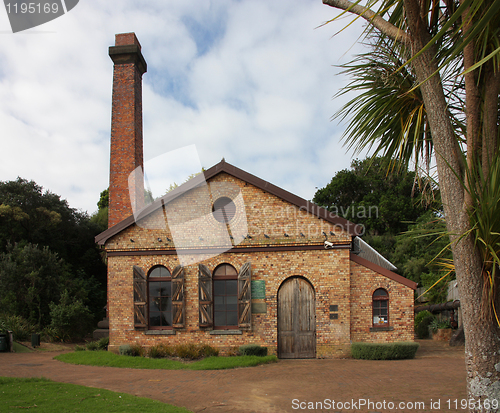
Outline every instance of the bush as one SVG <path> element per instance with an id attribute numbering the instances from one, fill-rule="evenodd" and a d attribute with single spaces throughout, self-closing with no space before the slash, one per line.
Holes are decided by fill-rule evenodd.
<path id="1" fill-rule="evenodd" d="M 219 350 L 207 344 L 199 344 L 190 343 L 186 344 L 182 344 L 174 346 L 170 346 L 162 344 L 150 347 L 148 351 L 148 356 L 151 358 L 162 358 L 175 356 L 180 358 L 194 360 L 206 357 L 218 356 Z"/>
<path id="2" fill-rule="evenodd" d="M 107 350 L 109 345 L 109 337 L 104 337 L 97 341 L 98 345 L 98 349 L 101 350 Z"/>
<path id="3" fill-rule="evenodd" d="M 119 354 L 122 355 L 137 357 L 141 357 L 145 355 L 145 351 L 144 348 L 137 344 L 130 345 L 128 344 L 126 345 L 121 345 L 119 348 Z"/>
<path id="4" fill-rule="evenodd" d="M 422 320 L 428 316 L 433 316 L 432 313 L 427 310 L 423 310 L 425 311 L 421 311 L 416 314 L 414 320 L 415 331 Z"/>
<path id="5" fill-rule="evenodd" d="M 62 334 L 58 329 L 48 326 L 43 329 L 42 334 L 44 342 L 45 341 L 51 342 L 55 342 L 64 341 L 65 337 L 62 337 Z"/>
<path id="6" fill-rule="evenodd" d="M 409 342 L 397 342 L 395 343 L 353 343 L 351 346 L 351 351 L 353 358 L 357 359 L 376 360 L 386 360 L 407 359 L 411 359 L 415 357 L 415 354 L 419 347 L 419 343 Z"/>
<path id="7" fill-rule="evenodd" d="M 430 330 L 434 333 L 439 329 L 446 329 L 451 328 L 451 324 L 450 320 L 438 320 L 435 317 L 429 325 Z"/>
<path id="8" fill-rule="evenodd" d="M 180 344 L 175 346 L 174 349 L 175 355 L 181 358 L 186 359 L 194 360 L 198 359 L 202 357 L 200 353 L 200 347 L 193 343 L 189 343 L 187 344 Z"/>
<path id="9" fill-rule="evenodd" d="M 200 356 L 203 357 L 207 357 L 218 356 L 219 354 L 219 349 L 213 347 L 207 344 L 202 344 L 200 348 Z"/>
<path id="10" fill-rule="evenodd" d="M 93 317 L 89 309 L 79 300 L 74 300 L 70 297 L 68 292 L 64 291 L 59 304 L 50 303 L 50 311 L 51 323 L 49 327 L 58 332 L 61 339 L 64 340 L 81 340 L 91 331 L 93 322 Z"/>
<path id="11" fill-rule="evenodd" d="M 95 351 L 99 350 L 98 342 L 97 341 L 93 341 L 86 344 L 86 350 L 91 351 Z"/>
<path id="12" fill-rule="evenodd" d="M 158 344 L 160 345 L 153 346 L 149 348 L 148 355 L 151 358 L 164 358 L 169 357 L 174 355 L 174 349 L 170 346 L 163 344 Z"/>
<path id="13" fill-rule="evenodd" d="M 31 325 L 27 320 L 20 316 L 6 315 L 2 315 L 0 318 L 0 333 L 6 333 L 9 331 L 13 331 L 14 340 L 21 341 L 28 341 L 32 335 L 36 330 L 35 326 Z"/>
<path id="14" fill-rule="evenodd" d="M 429 314 L 424 317 L 420 322 L 416 328 L 416 333 L 418 338 L 423 339 L 425 339 L 429 337 L 429 326 L 435 319 L 435 317 L 431 314 Z"/>
<path id="15" fill-rule="evenodd" d="M 227 356 L 231 357 L 240 356 L 239 348 L 236 346 L 229 348 Z"/>
<path id="16" fill-rule="evenodd" d="M 247 344 L 239 347 L 239 353 L 242 355 L 267 356 L 268 351 L 267 348 L 256 344 Z"/>

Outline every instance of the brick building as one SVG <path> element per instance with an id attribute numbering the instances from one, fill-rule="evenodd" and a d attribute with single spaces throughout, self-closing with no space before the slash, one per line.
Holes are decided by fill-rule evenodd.
<path id="1" fill-rule="evenodd" d="M 144 208 L 142 204 L 143 185 L 139 181 L 129 193 L 128 175 L 143 164 L 141 78 L 147 67 L 134 33 L 116 35 L 116 44 L 108 50 L 114 62 L 111 150 L 109 228 L 95 239 L 106 249 L 108 260 L 108 303 L 110 349 L 116 352 L 121 344 L 137 343 L 147 347 L 161 343 L 207 343 L 225 350 L 247 343 L 263 344 L 283 358 L 306 357 L 333 357 L 347 353 L 350 342 L 413 341 L 413 297 L 414 283 L 367 259 L 353 248 L 360 231 L 358 226 L 228 163 L 224 160 Z"/>

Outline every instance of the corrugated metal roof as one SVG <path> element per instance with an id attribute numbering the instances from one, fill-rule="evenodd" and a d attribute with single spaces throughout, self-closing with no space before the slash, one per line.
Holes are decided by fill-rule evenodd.
<path id="1" fill-rule="evenodd" d="M 393 271 L 397 270 L 397 267 L 395 266 L 372 247 L 367 243 L 360 238 L 361 237 L 355 236 L 353 242 L 353 253 L 363 258 L 388 270 Z"/>

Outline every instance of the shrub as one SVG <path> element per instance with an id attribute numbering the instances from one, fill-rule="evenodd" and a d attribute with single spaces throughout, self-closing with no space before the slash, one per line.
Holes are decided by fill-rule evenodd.
<path id="1" fill-rule="evenodd" d="M 82 346 L 76 345 L 74 349 L 74 351 L 86 351 L 87 349 L 86 347 Z"/>
<path id="2" fill-rule="evenodd" d="M 20 341 L 26 341 L 30 339 L 32 332 L 33 334 L 36 330 L 35 326 L 31 325 L 27 320 L 20 316 L 10 315 L 2 315 L 0 318 L 0 333 L 7 333 L 8 331 L 12 331 L 15 340 Z"/>
<path id="3" fill-rule="evenodd" d="M 66 341 L 64 340 L 68 338 L 67 337 L 63 337 L 63 334 L 58 329 L 48 326 L 43 329 L 42 334 L 44 342 L 45 341 L 53 342 Z"/>
<path id="4" fill-rule="evenodd" d="M 119 354 L 122 355 L 126 355 L 131 356 L 132 354 L 131 346 L 128 344 L 124 345 L 121 345 L 119 348 Z"/>
<path id="5" fill-rule="evenodd" d="M 99 350 L 98 342 L 97 341 L 93 341 L 86 344 L 86 346 L 85 346 L 88 351 L 95 351 Z"/>
<path id="6" fill-rule="evenodd" d="M 239 348 L 236 346 L 229 349 L 228 352 L 227 356 L 232 357 L 236 356 L 240 356 Z"/>
<path id="7" fill-rule="evenodd" d="M 103 337 L 97 342 L 98 344 L 98 350 L 107 350 L 109 345 L 109 337 Z"/>
<path id="8" fill-rule="evenodd" d="M 172 347 L 164 344 L 158 344 L 160 345 L 153 346 L 149 348 L 148 352 L 148 356 L 151 358 L 162 358 L 169 357 L 173 355 L 174 355 L 174 351 Z"/>
<path id="9" fill-rule="evenodd" d="M 435 318 L 434 318 L 430 324 L 429 323 L 429 327 L 434 334 L 438 329 L 444 329 L 451 328 L 451 324 L 450 320 L 439 320 Z"/>
<path id="10" fill-rule="evenodd" d="M 119 354 L 122 355 L 126 355 L 136 357 L 142 357 L 146 354 L 144 348 L 137 344 L 128 345 L 127 343 L 127 345 L 123 345 L 119 347 Z"/>
<path id="11" fill-rule="evenodd" d="M 137 344 L 132 344 L 134 345 L 125 344 L 127 345 L 121 345 L 119 348 L 119 354 L 122 355 L 137 357 L 141 357 L 145 355 L 145 351 L 141 346 Z"/>
<path id="12" fill-rule="evenodd" d="M 409 342 L 397 342 L 395 343 L 353 343 L 351 346 L 351 352 L 354 359 L 379 360 L 411 359 L 415 357 L 415 354 L 419 347 L 419 343 Z"/>
<path id="13" fill-rule="evenodd" d="M 201 358 L 199 345 L 198 347 L 195 343 L 190 343 L 186 344 L 181 344 L 177 345 L 174 347 L 174 351 L 175 355 L 181 358 L 193 360 Z"/>
<path id="14" fill-rule="evenodd" d="M 148 356 L 151 358 L 162 358 L 174 356 L 185 359 L 194 360 L 206 357 L 214 356 L 218 356 L 219 350 L 207 344 L 199 344 L 189 343 L 187 344 L 181 344 L 174 346 L 174 347 L 162 344 L 150 347 L 148 351 Z"/>
<path id="15" fill-rule="evenodd" d="M 59 304 L 50 303 L 50 312 L 51 322 L 50 327 L 57 331 L 62 340 L 80 340 L 88 334 L 92 327 L 93 317 L 89 309 L 79 300 L 74 300 L 70 297 L 68 292 L 64 291 Z"/>
<path id="16" fill-rule="evenodd" d="M 219 349 L 213 347 L 207 344 L 202 344 L 200 348 L 200 353 L 201 357 L 207 357 L 218 356 L 219 354 Z"/>
<path id="17" fill-rule="evenodd" d="M 255 344 L 247 344 L 239 347 L 239 354 L 244 355 L 267 356 L 267 351 L 268 353 L 267 347 L 265 347 Z"/>
<path id="18" fill-rule="evenodd" d="M 432 313 L 427 310 L 423 310 L 425 311 L 421 311 L 416 314 L 414 320 L 415 332 L 420 322 L 421 324 L 422 320 L 428 316 L 429 316 L 433 317 Z"/>
<path id="19" fill-rule="evenodd" d="M 426 315 L 420 322 L 416 328 L 416 333 L 419 339 L 425 339 L 429 337 L 429 326 L 435 319 L 435 318 L 431 313 L 430 315 Z"/>

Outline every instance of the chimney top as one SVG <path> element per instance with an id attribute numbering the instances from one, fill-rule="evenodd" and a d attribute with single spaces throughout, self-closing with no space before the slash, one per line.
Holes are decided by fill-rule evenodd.
<path id="1" fill-rule="evenodd" d="M 119 46 L 136 45 L 140 48 L 138 49 L 141 50 L 141 46 L 134 32 L 129 33 L 116 34 L 115 37 L 115 46 Z"/>

